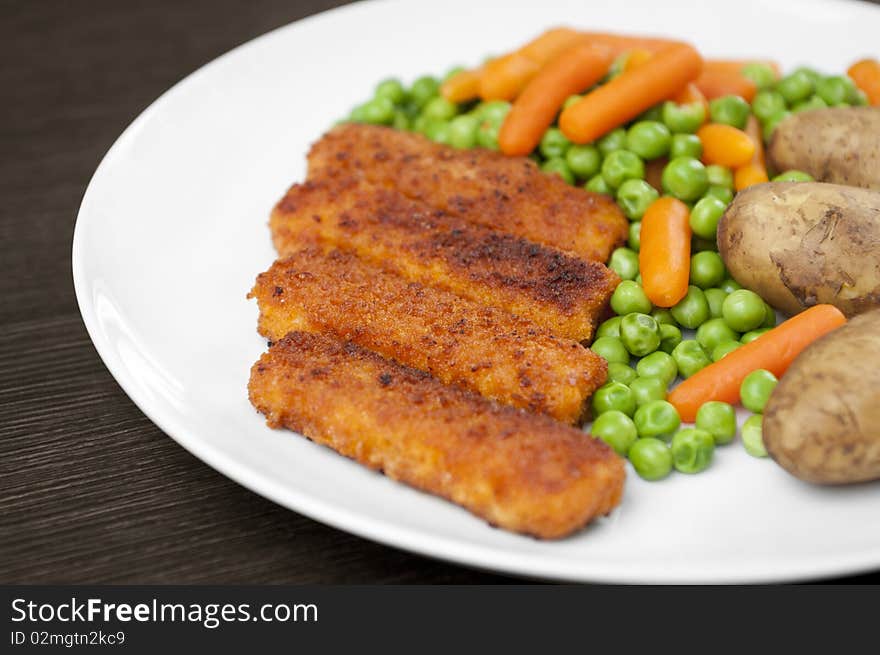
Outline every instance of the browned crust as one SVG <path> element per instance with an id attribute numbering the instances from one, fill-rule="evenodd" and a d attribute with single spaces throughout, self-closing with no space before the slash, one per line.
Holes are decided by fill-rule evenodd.
<path id="1" fill-rule="evenodd" d="M 398 365 L 354 344 L 341 342 L 324 335 L 293 332 L 271 347 L 252 368 L 249 386 L 249 399 L 273 427 L 285 426 L 364 465 L 424 491 L 449 499 L 495 526 L 551 540 L 569 535 L 596 517 L 610 512 L 620 501 L 625 475 L 623 463 L 603 442 L 545 417 L 498 405 L 462 389 L 445 385 L 427 374 Z"/>
<path id="2" fill-rule="evenodd" d="M 396 189 L 408 197 L 419 200 L 472 222 L 510 233 L 546 245 L 568 251 L 588 260 L 605 262 L 614 248 L 626 239 L 629 224 L 612 199 L 570 186 L 557 176 L 544 174 L 530 159 L 505 156 L 486 149 L 458 150 L 434 143 L 420 135 L 383 127 L 345 123 L 326 133 L 309 152 L 309 177 L 361 175 L 374 184 Z"/>
<path id="3" fill-rule="evenodd" d="M 619 282 L 619 278 L 601 263 L 583 260 L 552 248 L 468 222 L 387 189 L 357 179 L 325 178 L 294 185 L 273 210 L 270 223 L 274 244 L 282 257 L 309 242 L 350 250 L 411 280 L 447 289 L 472 300 L 526 317 L 562 336 L 582 341 L 591 339 L 596 320 Z"/>
<path id="4" fill-rule="evenodd" d="M 582 417 L 587 399 L 606 379 L 607 365 L 603 359 L 574 341 L 556 336 L 528 320 L 465 299 L 445 291 L 410 282 L 343 251 L 324 252 L 307 247 L 278 262 L 258 277 L 251 296 L 256 298 L 260 306 L 259 332 L 271 340 L 278 340 L 291 330 L 324 331 L 338 338 L 350 340 L 404 364 L 430 372 L 444 382 L 464 386 L 497 401 L 549 415 L 571 424 Z"/>

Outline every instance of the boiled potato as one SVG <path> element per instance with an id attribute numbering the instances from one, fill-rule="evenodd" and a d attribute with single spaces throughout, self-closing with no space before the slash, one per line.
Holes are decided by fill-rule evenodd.
<path id="1" fill-rule="evenodd" d="M 759 294 L 774 307 L 790 315 L 819 303 L 833 304 L 848 317 L 880 306 L 880 192 L 839 185 L 804 182 L 779 182 L 752 186 L 738 193 L 718 225 L 718 248 L 727 268 L 736 281 Z"/>
<path id="2" fill-rule="evenodd" d="M 780 172 L 792 169 L 802 170 L 820 181 L 880 190 L 880 107 L 855 107 L 823 109 L 799 112 L 784 120 L 775 128 L 767 153 L 770 164 Z"/>
<path id="3" fill-rule="evenodd" d="M 815 483 L 832 484 L 852 483 L 880 479 L 880 309 L 856 317 L 843 326 L 813 343 L 798 356 L 773 391 L 764 412 L 763 437 L 767 451 L 781 466 L 798 478 Z"/>

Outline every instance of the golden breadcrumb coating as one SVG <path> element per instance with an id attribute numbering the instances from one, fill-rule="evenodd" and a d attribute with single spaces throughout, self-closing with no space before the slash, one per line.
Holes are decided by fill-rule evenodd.
<path id="1" fill-rule="evenodd" d="M 445 385 L 427 374 L 397 364 L 359 346 L 316 333 L 292 332 L 271 347 L 252 368 L 249 386 L 250 400 L 272 427 L 284 426 L 390 477 L 455 502 L 491 524 L 544 539 L 562 538 L 610 511 L 620 502 L 625 474 L 622 460 L 602 442 L 550 418 L 497 404 L 461 388 Z"/>
<path id="2" fill-rule="evenodd" d="M 544 174 L 529 158 L 509 157 L 483 148 L 460 150 L 434 143 L 421 135 L 385 127 L 357 124 L 342 124 L 327 132 L 312 148 L 309 154 L 309 178 L 358 175 L 380 186 L 395 189 L 404 194 L 472 222 L 570 252 L 585 259 L 605 263 L 614 248 L 626 240 L 629 224 L 612 199 L 571 186 L 555 175 Z"/>

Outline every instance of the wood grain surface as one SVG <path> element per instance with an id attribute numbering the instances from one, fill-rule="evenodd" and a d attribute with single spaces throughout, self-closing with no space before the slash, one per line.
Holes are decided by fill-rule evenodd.
<path id="1" fill-rule="evenodd" d="M 125 396 L 98 358 L 79 317 L 70 274 L 71 237 L 80 199 L 97 164 L 121 131 L 164 90 L 195 69 L 238 44 L 291 21 L 342 3 L 325 0 L 115 1 L 0 1 L 0 213 L 0 327 L 0 583 L 496 583 L 511 579 L 447 564 L 378 545 L 330 528 L 282 508 L 242 488 L 195 459 L 153 425 Z M 845 579 L 857 582 L 880 582 L 880 574 Z"/>

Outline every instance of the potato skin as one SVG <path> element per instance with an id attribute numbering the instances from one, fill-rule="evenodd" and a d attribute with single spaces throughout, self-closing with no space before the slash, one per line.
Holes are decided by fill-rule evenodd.
<path id="1" fill-rule="evenodd" d="M 763 437 L 769 455 L 787 471 L 802 480 L 822 484 L 846 484 L 880 479 L 880 309 L 856 317 L 843 326 L 814 342 L 797 357 L 772 393 L 764 412 Z"/>
<path id="2" fill-rule="evenodd" d="M 832 184 L 798 182 L 778 182 L 756 185 L 739 192 L 722 217 L 718 227 L 718 247 L 725 264 L 736 281 L 759 294 L 774 307 L 791 315 L 818 303 L 828 303 L 837 307 L 848 317 L 880 306 L 880 192 Z"/>
<path id="3" fill-rule="evenodd" d="M 810 174 L 818 181 L 834 183 L 880 190 L 880 107 L 862 107 L 846 108 L 840 107 L 799 112 L 784 120 L 777 126 L 771 138 L 767 153 L 770 164 L 780 172 L 791 169 L 801 170 Z"/>

